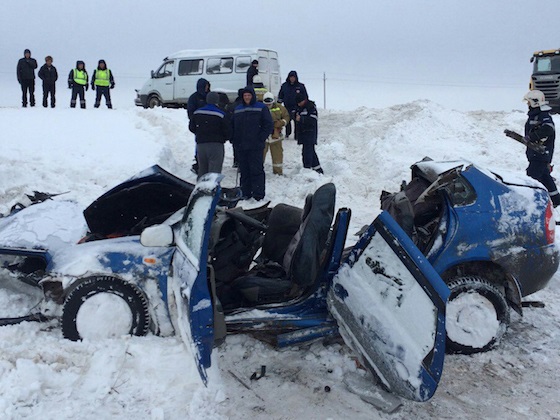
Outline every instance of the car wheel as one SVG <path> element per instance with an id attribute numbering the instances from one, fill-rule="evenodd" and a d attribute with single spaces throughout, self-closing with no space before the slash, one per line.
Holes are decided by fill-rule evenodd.
<path id="1" fill-rule="evenodd" d="M 142 291 L 136 286 L 121 279 L 107 276 L 96 276 L 85 279 L 71 290 L 63 305 L 62 324 L 62 331 L 65 338 L 75 341 L 83 339 L 97 339 L 117 337 L 128 334 L 142 336 L 147 334 L 150 321 L 149 317 L 148 302 Z"/>
<path id="2" fill-rule="evenodd" d="M 468 354 L 487 351 L 498 344 L 506 330 L 510 320 L 509 308 L 503 292 L 497 287 L 483 278 L 475 276 L 466 276 L 453 279 L 447 283 L 451 292 L 448 301 L 446 313 L 447 352 L 454 353 Z"/>
<path id="3" fill-rule="evenodd" d="M 161 102 L 157 95 L 151 95 L 148 99 L 147 104 L 149 108 L 152 108 L 161 106 Z"/>

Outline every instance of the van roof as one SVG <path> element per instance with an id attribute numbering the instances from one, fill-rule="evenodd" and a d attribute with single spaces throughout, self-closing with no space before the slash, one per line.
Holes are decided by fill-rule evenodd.
<path id="1" fill-rule="evenodd" d="M 224 56 L 231 55 L 254 55 L 258 54 L 258 51 L 265 51 L 276 52 L 276 51 L 264 48 L 224 48 L 220 49 L 210 49 L 188 50 L 181 50 L 171 54 L 164 59 L 169 59 L 189 57 Z"/>

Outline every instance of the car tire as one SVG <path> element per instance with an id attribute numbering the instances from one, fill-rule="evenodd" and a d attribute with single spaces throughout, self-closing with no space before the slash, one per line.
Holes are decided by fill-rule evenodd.
<path id="1" fill-rule="evenodd" d="M 153 108 L 161 106 L 161 101 L 157 95 L 150 95 L 147 101 L 147 107 L 149 108 Z"/>
<path id="2" fill-rule="evenodd" d="M 509 307 L 503 292 L 497 286 L 478 276 L 465 276 L 452 279 L 447 284 L 451 292 L 448 300 L 446 313 L 447 351 L 451 353 L 469 354 L 487 351 L 497 345 L 507 329 L 510 319 Z"/>
<path id="3" fill-rule="evenodd" d="M 93 276 L 85 279 L 72 289 L 65 300 L 63 307 L 62 322 L 62 331 L 65 338 L 76 341 L 91 337 L 83 337 L 84 333 L 80 327 L 79 317 L 91 315 L 86 321 L 93 323 L 97 323 L 96 330 L 101 330 L 103 337 L 128 334 L 139 336 L 145 336 L 149 329 L 150 319 L 147 299 L 142 291 L 135 285 L 118 278 L 107 276 Z M 97 305 L 94 312 L 90 310 L 80 314 L 80 310 L 84 311 L 84 307 L 89 301 L 89 305 Z M 103 316 L 110 317 L 109 322 L 103 322 Z M 99 297 L 105 297 L 106 301 L 98 302 Z M 110 331 L 118 327 L 122 327 L 120 331 Z M 114 307 L 119 307 L 119 311 L 112 312 Z"/>

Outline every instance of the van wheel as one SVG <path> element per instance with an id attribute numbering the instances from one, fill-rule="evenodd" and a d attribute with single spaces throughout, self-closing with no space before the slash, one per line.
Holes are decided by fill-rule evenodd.
<path id="1" fill-rule="evenodd" d="M 85 279 L 70 291 L 63 305 L 62 324 L 62 330 L 64 337 L 73 341 L 84 339 L 98 339 L 118 337 L 124 335 L 133 335 L 142 336 L 148 333 L 150 319 L 147 299 L 141 290 L 135 285 L 118 278 L 106 276 L 93 276 Z"/>
<path id="2" fill-rule="evenodd" d="M 478 276 L 465 276 L 452 279 L 447 283 L 451 292 L 447 306 L 446 314 L 447 348 L 448 352 L 453 353 L 470 354 L 489 350 L 498 344 L 508 327 L 510 320 L 509 308 L 504 294 L 497 286 Z"/>
<path id="3" fill-rule="evenodd" d="M 161 102 L 158 96 L 156 95 L 152 95 L 148 98 L 147 105 L 150 108 L 158 107 L 161 106 Z"/>

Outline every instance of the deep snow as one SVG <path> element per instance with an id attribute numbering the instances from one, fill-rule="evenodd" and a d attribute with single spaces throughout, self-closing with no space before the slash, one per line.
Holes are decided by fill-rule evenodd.
<path id="1" fill-rule="evenodd" d="M 215 351 L 209 389 L 202 386 L 188 350 L 177 337 L 136 337 L 77 343 L 64 340 L 57 324 L 28 323 L 0 328 L 0 418 L 31 418 L 52 419 L 79 418 L 214 419 L 224 418 L 279 419 L 306 418 L 420 418 L 558 418 L 560 378 L 556 373 L 560 358 L 560 288 L 557 274 L 546 289 L 529 298 L 545 302 L 545 309 L 526 309 L 524 317 L 513 316 L 512 325 L 498 348 L 485 354 L 447 357 L 441 384 L 433 399 L 426 403 L 405 402 L 395 414 L 382 413 L 345 389 L 344 375 L 363 375 L 349 349 L 338 341 L 278 350 L 247 336 L 231 336 Z M 337 207 L 352 207 L 351 233 L 370 223 L 379 211 L 380 190 L 397 190 L 402 179 L 409 179 L 409 166 L 427 155 L 437 160 L 464 158 L 487 167 L 522 174 L 526 166 L 523 148 L 502 135 L 504 127 L 520 131 L 526 118 L 523 112 L 461 112 L 424 100 L 378 109 L 361 107 L 353 111 L 320 110 L 318 154 L 326 176 L 302 169 L 300 149 L 292 139 L 284 141 L 285 177 L 272 176 L 270 156 L 266 161 L 267 197 L 273 204 L 284 202 L 302 207 L 305 196 L 327 181 L 333 181 L 337 187 Z M 59 199 L 72 199 L 84 207 L 104 191 L 155 163 L 193 183 L 196 177 L 189 171 L 195 143 L 188 129 L 184 110 L 146 110 L 132 107 L 130 95 L 115 98 L 117 110 L 67 109 L 68 93 L 61 90 L 57 109 L 0 107 L 3 146 L 0 150 L 0 212 L 5 212 L 26 193 L 36 190 L 54 193 L 68 192 Z M 3 281 L 0 290 L 0 317 L 25 314 L 41 298 L 26 286 Z M 223 186 L 233 186 L 237 182 L 229 144 L 226 148 Z M 266 364 L 267 376 L 255 382 L 248 378 Z M 91 108 L 92 93 L 87 97 Z"/>

